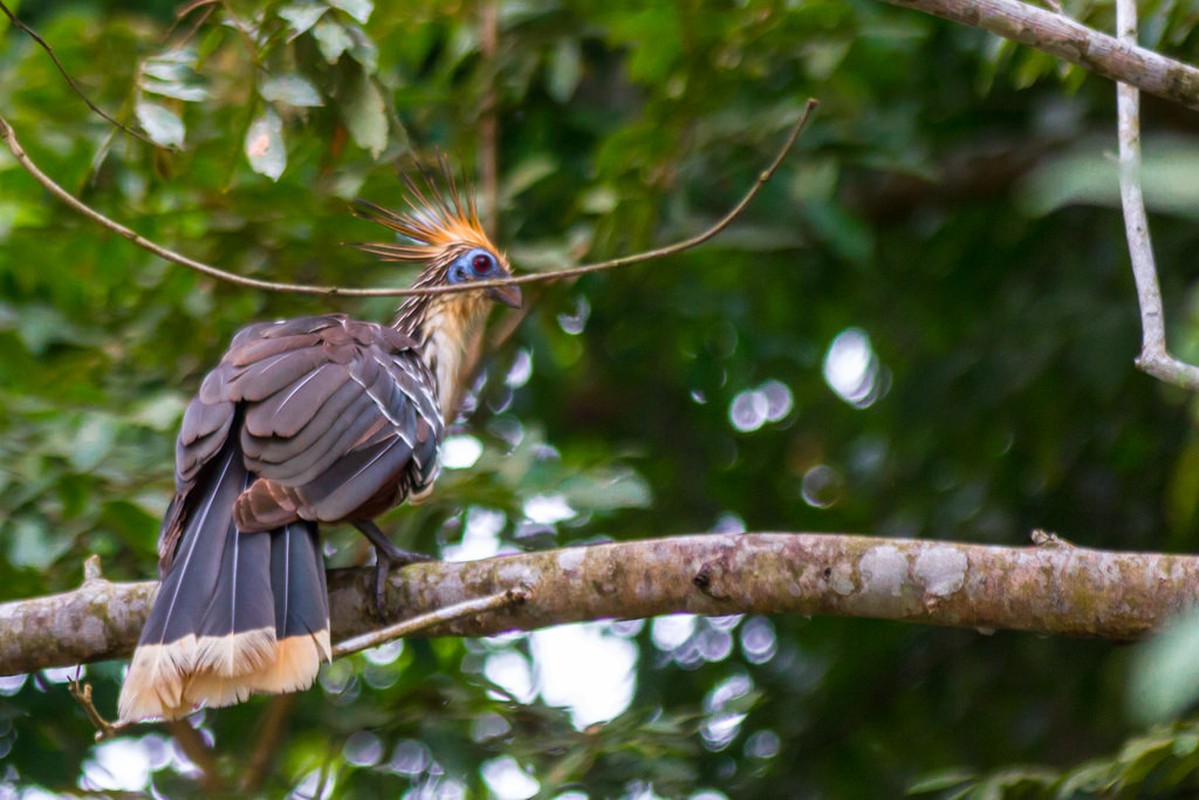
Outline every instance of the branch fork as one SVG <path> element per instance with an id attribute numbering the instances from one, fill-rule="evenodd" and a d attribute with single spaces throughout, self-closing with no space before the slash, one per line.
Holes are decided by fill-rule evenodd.
<path id="1" fill-rule="evenodd" d="M 1134 362 L 1139 369 L 1160 380 L 1194 391 L 1199 390 L 1199 368 L 1175 358 L 1168 351 L 1162 297 L 1151 241 L 1141 182 L 1141 168 L 1139 90 L 1134 86 L 1121 82 L 1117 86 L 1119 153 L 1119 174 L 1121 201 L 1132 268 L 1137 291 L 1142 323 L 1142 350 Z M 1137 12 L 1135 0 L 1116 0 L 1117 31 L 1120 42 L 1127 47 L 1135 47 L 1137 38 Z"/>

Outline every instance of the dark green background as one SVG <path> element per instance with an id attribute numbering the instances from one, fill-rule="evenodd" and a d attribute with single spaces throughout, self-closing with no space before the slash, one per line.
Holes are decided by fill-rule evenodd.
<path id="1" fill-rule="evenodd" d="M 494 85 L 500 126 L 500 241 L 520 271 L 629 253 L 690 235 L 710 224 L 749 186 L 812 95 L 823 105 L 799 146 L 748 212 L 715 243 L 666 260 L 526 292 L 536 303 L 515 334 L 490 356 L 477 410 L 462 427 L 487 446 L 475 470 L 446 472 L 433 502 L 383 519 L 398 541 L 429 552 L 458 539 L 467 507 L 503 510 L 505 541 L 518 549 L 705 531 L 738 519 L 750 530 L 858 532 L 1020 545 L 1039 527 L 1086 546 L 1180 552 L 1196 550 L 1199 452 L 1189 396 L 1134 371 L 1139 322 L 1115 193 L 1114 86 L 983 34 L 872 1 L 502 3 L 499 55 L 481 57 L 475 4 L 383 3 L 359 26 L 363 0 L 324 13 L 325 28 L 292 35 L 284 21 L 297 4 L 232 2 L 215 8 L 176 63 L 162 59 L 202 15 L 199 8 L 172 29 L 174 3 L 52 2 L 22 9 L 95 101 L 132 125 L 138 102 L 160 104 L 186 126 L 184 147 L 170 152 L 116 133 L 84 107 L 29 38 L 0 24 L 0 108 L 39 165 L 90 204 L 157 241 L 235 272 L 270 279 L 359 286 L 402 283 L 405 274 L 342 245 L 381 234 L 347 212 L 352 196 L 399 203 L 392 162 L 439 146 L 475 174 L 483 98 Z M 354 658 L 316 688 L 299 696 L 261 793 L 278 796 L 322 769 L 336 797 L 381 797 L 456 782 L 471 796 L 486 796 L 480 765 L 503 754 L 516 758 L 551 797 L 574 787 L 593 796 L 688 796 L 708 788 L 732 797 L 891 797 L 922 781 L 934 796 L 965 789 L 980 797 L 1186 796 L 1199 785 L 1199 737 L 1183 722 L 1144 734 L 1125 704 L 1133 647 L 1001 632 L 991 635 L 878 622 L 776 617 L 777 655 L 758 665 L 738 645 L 726 657 L 682 666 L 641 632 L 636 695 L 625 716 L 580 733 L 560 710 L 497 700 L 481 671 L 485 655 L 527 642 L 410 641 L 390 667 Z M 64 209 L 0 153 L 0 600 L 72 588 L 87 554 L 99 553 L 112 580 L 153 575 L 156 523 L 170 492 L 172 438 L 183 404 L 239 326 L 256 319 L 334 309 L 386 320 L 395 301 L 324 300 L 243 290 L 170 266 Z M 1195 216 L 1199 211 L 1199 127 L 1193 112 L 1145 100 L 1147 187 L 1174 351 L 1199 358 Z M 56 675 L 34 675 L 0 699 L 0 797 L 30 786 L 69 791 L 94 753 L 90 727 Z M 821 374 L 830 343 L 851 327 L 868 334 L 880 380 L 873 403 L 860 409 L 838 397 Z M 202 716 L 227 787 L 243 778 L 269 699 Z M 1185 60 L 1196 57 L 1193 2 L 1146 4 L 1144 43 Z M 270 106 L 280 114 L 288 164 L 277 182 L 254 172 L 242 151 L 247 128 Z M 729 421 L 734 398 L 771 380 L 787 386 L 794 404 L 782 419 L 740 432 Z M 354 763 L 366 730 L 389 761 L 398 743 L 421 741 L 446 775 Z M 525 499 L 560 492 L 581 515 L 549 529 L 521 524 Z M 263 99 L 271 79 L 302 75 L 324 105 L 302 108 Z M 101 709 L 114 707 L 121 663 L 88 668 Z M 706 745 L 700 726 L 728 713 L 746 714 L 730 743 Z M 169 797 L 196 792 L 194 778 L 165 763 L 152 780 Z M 335 564 L 359 563 L 368 552 L 352 534 L 337 530 Z M 1109 5 L 1070 4 L 1073 15 L 1110 30 Z M 529 381 L 512 390 L 502 380 L 520 352 L 532 358 Z M 499 737 L 472 737 L 472 721 L 490 712 L 508 723 Z M 749 743 L 760 730 L 777 736 L 778 752 L 766 758 Z M 753 687 L 721 706 L 714 688 Z M 163 730 L 132 732 L 159 747 Z M 584 309 L 582 333 L 563 328 Z"/>

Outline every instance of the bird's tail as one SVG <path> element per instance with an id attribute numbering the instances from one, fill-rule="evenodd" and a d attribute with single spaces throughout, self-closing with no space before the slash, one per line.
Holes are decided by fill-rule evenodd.
<path id="1" fill-rule="evenodd" d="M 298 522 L 267 532 L 239 533 L 232 516 L 234 501 L 252 480 L 234 436 L 197 483 L 206 490 L 189 512 L 176 551 L 163 580 L 135 652 L 118 702 L 121 721 L 152 717 L 179 718 L 201 705 L 224 706 L 239 702 L 254 692 L 287 692 L 305 688 L 313 682 L 322 660 L 331 658 L 325 570 L 315 523 Z"/>

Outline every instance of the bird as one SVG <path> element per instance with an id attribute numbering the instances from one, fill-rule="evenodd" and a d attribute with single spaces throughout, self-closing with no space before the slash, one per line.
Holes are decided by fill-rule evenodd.
<path id="1" fill-rule="evenodd" d="M 159 535 L 160 586 L 122 686 L 118 704 L 120 722 L 182 718 L 198 708 L 233 705 L 256 693 L 286 693 L 310 687 L 322 662 L 331 660 L 329 611 L 319 524 L 349 522 L 365 535 L 376 550 L 375 605 L 382 615 L 382 593 L 389 568 L 429 558 L 397 548 L 371 520 L 387 509 L 429 493 L 438 471 L 438 448 L 461 393 L 465 351 L 494 301 L 516 308 L 523 304 L 519 286 L 510 284 L 457 292 L 408 296 L 390 326 L 331 314 L 253 323 L 237 332 L 219 364 L 207 374 L 184 413 L 176 444 L 175 493 L 165 513 Z M 458 286 L 512 276 L 508 260 L 484 232 L 470 186 L 457 180 L 443 155 L 437 172 L 402 173 L 407 205 L 397 212 L 360 200 L 353 210 L 407 240 L 356 245 L 383 260 L 421 265 L 414 287 Z"/>

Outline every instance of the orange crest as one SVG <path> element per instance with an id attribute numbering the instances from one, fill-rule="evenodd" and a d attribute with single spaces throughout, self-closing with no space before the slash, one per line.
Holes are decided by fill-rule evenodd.
<path id="1" fill-rule="evenodd" d="M 387 261 L 413 262 L 428 265 L 444 265 L 466 250 L 480 247 L 499 254 L 481 227 L 473 194 L 468 186 L 461 189 L 445 156 L 439 155 L 440 179 L 419 167 L 420 182 L 405 170 L 400 173 L 407 192 L 408 210 L 396 213 L 364 200 L 356 200 L 354 211 L 358 216 L 377 222 L 411 240 L 414 244 L 367 243 L 356 246 Z"/>

